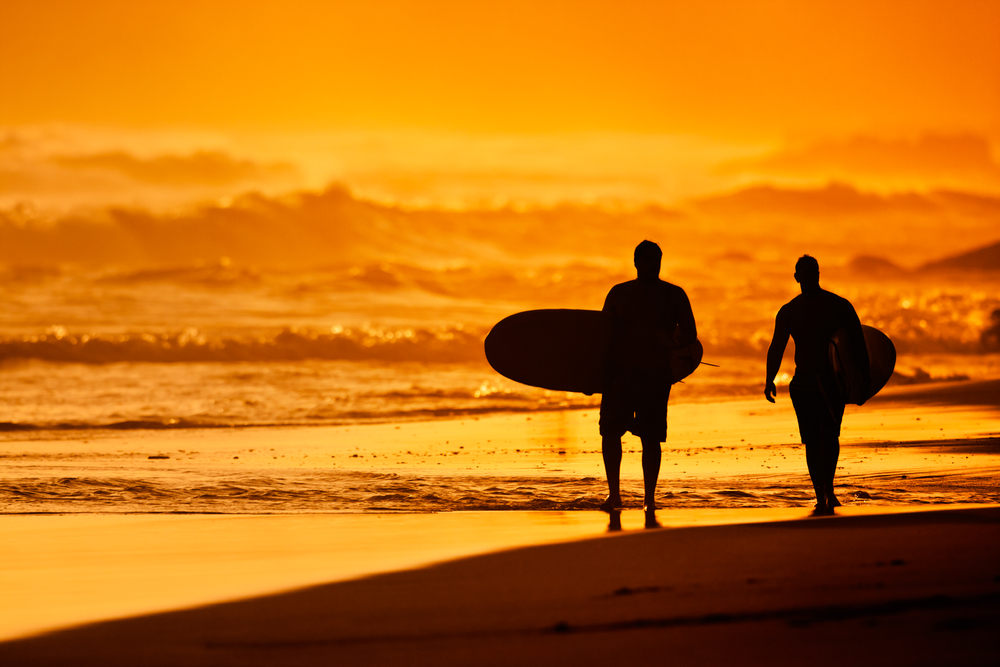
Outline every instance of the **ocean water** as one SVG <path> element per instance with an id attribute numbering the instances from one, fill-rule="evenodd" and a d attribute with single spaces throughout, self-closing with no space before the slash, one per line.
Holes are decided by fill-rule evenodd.
<path id="1" fill-rule="evenodd" d="M 497 375 L 486 363 L 482 343 L 492 324 L 514 312 L 539 307 L 601 308 L 606 288 L 630 277 L 624 269 L 589 264 L 516 270 L 477 266 L 420 270 L 398 265 L 299 270 L 239 269 L 230 260 L 212 265 L 141 271 L 112 268 L 51 267 L 47 270 L 16 267 L 4 274 L 0 320 L 0 429 L 188 428 L 257 425 L 315 425 L 423 419 L 468 414 L 583 408 L 595 405 L 598 398 L 526 387 Z M 968 378 L 984 379 L 1000 375 L 1000 356 L 988 338 L 994 311 L 1000 311 L 1000 276 L 980 273 L 947 277 L 945 283 L 866 282 L 843 269 L 837 279 L 865 322 L 890 334 L 900 354 L 896 383 Z M 691 295 L 708 366 L 686 381 L 682 400 L 727 400 L 761 393 L 763 362 L 776 309 L 794 293 L 791 280 L 762 271 L 754 282 L 730 274 L 727 280 L 679 266 L 676 279 Z M 791 368 L 787 361 L 779 380 L 787 382 Z"/>
<path id="2" fill-rule="evenodd" d="M 451 210 L 443 207 L 410 208 L 365 200 L 340 187 L 280 196 L 249 194 L 223 203 L 194 205 L 166 212 L 109 206 L 63 214 L 42 214 L 18 206 L 0 212 L 0 435 L 9 446 L 0 495 L 6 511 L 214 511 L 214 499 L 227 498 L 222 511 L 294 510 L 351 511 L 362 498 L 364 510 L 528 509 L 592 507 L 604 488 L 600 467 L 553 481 L 536 471 L 448 479 L 348 469 L 313 477 L 253 472 L 227 481 L 182 475 L 167 481 L 141 467 L 122 475 L 102 457 L 83 475 L 70 474 L 80 448 L 63 447 L 37 465 L 38 477 L 26 476 L 28 458 L 15 458 L 16 443 L 106 441 L 123 432 L 133 440 L 164 432 L 211 433 L 291 428 L 316 429 L 509 415 L 594 412 L 600 398 L 526 387 L 497 375 L 484 360 L 483 341 L 491 326 L 508 314 L 532 308 L 600 308 L 610 286 L 632 278 L 631 249 L 643 237 L 658 241 L 664 249 L 662 278 L 684 286 L 693 304 L 707 363 L 673 395 L 672 404 L 720 404 L 760 396 L 774 313 L 798 292 L 791 275 L 795 258 L 806 251 L 820 257 L 823 285 L 853 301 L 863 322 L 882 329 L 895 341 L 900 356 L 891 385 L 1000 378 L 1000 271 L 996 271 L 996 198 L 944 192 L 883 196 L 833 185 L 809 190 L 750 188 L 677 206 L 584 204 Z M 715 488 L 664 497 L 679 506 L 721 506 L 809 502 L 800 472 L 794 487 Z M 982 254 L 939 265 L 934 262 L 978 247 Z M 792 367 L 790 345 L 778 384 L 787 384 Z M 781 425 L 769 444 L 794 445 Z M 428 443 L 428 457 L 449 451 L 447 443 Z"/>

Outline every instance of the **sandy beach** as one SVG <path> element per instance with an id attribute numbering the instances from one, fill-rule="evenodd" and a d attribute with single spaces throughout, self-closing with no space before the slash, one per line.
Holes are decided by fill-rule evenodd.
<path id="1" fill-rule="evenodd" d="M 63 665 L 314 665 L 345 661 L 355 664 L 602 664 L 612 660 L 677 660 L 685 664 L 717 664 L 735 661 L 774 664 L 840 664 L 861 658 L 884 665 L 942 664 L 994 664 L 1000 653 L 996 632 L 1000 619 L 1000 509 L 989 507 L 896 514 L 857 515 L 736 525 L 632 531 L 572 542 L 528 547 L 236 602 L 97 624 L 0 645 L 2 664 Z"/>

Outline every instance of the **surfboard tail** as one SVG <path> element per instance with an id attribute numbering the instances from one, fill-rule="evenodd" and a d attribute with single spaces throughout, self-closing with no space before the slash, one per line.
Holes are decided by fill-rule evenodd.
<path id="1" fill-rule="evenodd" d="M 671 382 L 676 383 L 691 375 L 700 365 L 703 354 L 703 347 L 699 340 L 694 340 L 696 341 L 686 346 L 675 349 L 670 359 Z"/>
<path id="2" fill-rule="evenodd" d="M 861 325 L 869 358 L 870 382 L 865 392 L 860 367 L 853 357 L 846 330 L 842 329 L 835 333 L 830 343 L 829 352 L 831 365 L 845 403 L 862 404 L 875 395 L 883 388 L 893 373 L 896 357 L 895 347 L 890 339 L 882 332 L 870 326 Z"/>

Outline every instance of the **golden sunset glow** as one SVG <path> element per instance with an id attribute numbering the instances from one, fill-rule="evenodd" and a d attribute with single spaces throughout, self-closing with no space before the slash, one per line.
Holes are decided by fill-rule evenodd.
<path id="1" fill-rule="evenodd" d="M 841 644 L 882 664 L 991 664 L 995 656 L 996 544 L 1000 370 L 1000 2 L 965 0 L 718 1 L 466 0 L 41 0 L 0 2 L 0 544 L 0 664 L 153 665 L 184 655 L 227 664 L 464 664 L 486 655 L 496 664 L 532 664 L 557 654 L 579 665 L 676 659 L 683 664 L 791 664 L 771 655 L 782 647 L 821 646 L 829 663 L 844 664 Z M 816 458 L 799 430 L 794 342 L 782 353 L 771 337 L 788 328 L 778 310 L 800 294 L 795 261 L 807 253 L 818 260 L 822 286 L 849 301 L 858 317 L 812 340 L 820 355 L 857 323 L 881 331 L 884 390 L 847 406 L 836 455 L 822 454 L 836 484 L 814 485 Z M 620 437 L 602 432 L 601 396 L 620 379 L 612 358 L 634 313 L 620 284 L 642 284 L 687 341 L 649 324 L 650 357 L 688 349 L 682 382 L 666 362 L 642 393 L 670 406 L 667 441 L 633 435 L 642 415 L 623 402 L 620 488 L 612 480 Z M 585 389 L 518 378 L 487 357 L 488 337 L 510 315 L 541 309 L 601 310 L 575 322 L 602 322 L 603 347 L 574 347 L 586 327 L 542 327 L 503 348 L 513 367 L 539 365 L 569 350 L 564 367 L 591 368 Z M 812 390 L 820 419 L 837 419 L 820 381 Z M 643 239 L 662 248 L 659 283 L 652 257 L 632 254 Z M 868 387 L 867 366 L 857 362 L 853 389 Z M 102 623 L 115 618 L 181 609 L 175 614 Z"/>
<path id="2" fill-rule="evenodd" d="M 293 2 L 211 2 L 194 5 L 167 2 L 7 3 L 1 11 L 4 33 L 0 53 L 8 95 L 0 115 L 0 123 L 81 122 L 104 124 L 300 129 L 419 127 L 478 132 L 551 132 L 599 130 L 704 134 L 753 139 L 783 138 L 802 133 L 964 131 L 997 133 L 1000 114 L 1000 61 L 995 38 L 1000 9 L 988 2 L 962 2 L 944 7 L 936 2 L 720 2 L 698 3 L 632 2 L 406 2 Z"/>

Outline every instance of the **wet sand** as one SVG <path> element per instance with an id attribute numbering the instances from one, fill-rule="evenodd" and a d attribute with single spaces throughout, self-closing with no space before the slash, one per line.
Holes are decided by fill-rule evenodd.
<path id="1" fill-rule="evenodd" d="M 24 433 L 5 434 L 0 473 L 0 513 L 152 512 L 281 513 L 491 510 L 595 510 L 606 492 L 595 409 L 461 418 L 434 421 L 341 426 Z M 841 460 L 837 480 L 846 503 L 894 505 L 932 502 L 992 503 L 1000 501 L 1000 489 L 991 481 L 1000 471 L 1000 413 L 995 405 L 1000 389 L 996 382 L 889 388 L 868 406 L 849 406 L 843 427 Z M 811 490 L 790 402 L 783 392 L 773 407 L 762 399 L 672 405 L 658 492 L 659 505 L 671 508 L 808 506 Z M 642 496 L 639 440 L 627 435 L 622 471 L 625 502 L 640 508 Z M 954 400 L 969 394 L 981 403 L 971 405 Z"/>
<path id="2" fill-rule="evenodd" d="M 1000 507 L 807 519 L 751 524 L 634 531 L 571 542 L 514 549 L 435 565 L 225 604 L 96 624 L 0 645 L 0 664 L 99 665 L 540 664 L 605 664 L 610 661 L 677 661 L 681 664 L 745 663 L 842 665 L 863 662 L 882 665 L 943 664 L 994 664 L 1000 656 Z"/>
<path id="3" fill-rule="evenodd" d="M 0 556 L 0 640 L 82 623 L 242 598 L 413 567 L 501 549 L 590 537 L 604 533 L 608 517 L 597 512 L 463 512 L 432 514 L 175 515 L 125 515 L 91 514 L 0 517 L 4 548 Z M 689 521 L 724 521 L 719 513 L 706 513 Z M 641 521 L 638 513 L 625 519 L 625 526 Z"/>

